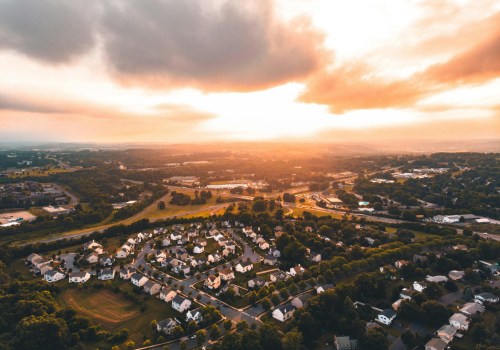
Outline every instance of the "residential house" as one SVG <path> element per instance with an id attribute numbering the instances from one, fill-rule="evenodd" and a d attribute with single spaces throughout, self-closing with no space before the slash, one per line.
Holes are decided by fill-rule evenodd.
<path id="1" fill-rule="evenodd" d="M 309 259 L 313 262 L 320 262 L 322 259 L 321 254 L 311 251 L 309 255 Z"/>
<path id="2" fill-rule="evenodd" d="M 170 246 L 171 242 L 171 241 L 168 237 L 164 237 L 162 240 L 162 245 L 163 247 L 167 247 Z"/>
<path id="3" fill-rule="evenodd" d="M 73 272 L 69 274 L 69 283 L 83 283 L 87 282 L 90 278 L 90 274 L 87 272 L 83 271 L 79 271 L 77 272 Z"/>
<path id="4" fill-rule="evenodd" d="M 281 252 L 277 249 L 275 247 L 271 247 L 269 250 L 269 254 L 270 254 L 278 258 L 281 257 Z"/>
<path id="5" fill-rule="evenodd" d="M 65 275 L 61 272 L 57 270 L 49 270 L 45 272 L 44 276 L 44 280 L 50 283 L 53 283 L 58 281 L 64 279 Z"/>
<path id="6" fill-rule="evenodd" d="M 97 242 L 96 243 L 95 239 L 84 244 L 84 250 L 95 250 L 97 248 L 101 248 L 102 250 L 102 245 Z"/>
<path id="7" fill-rule="evenodd" d="M 269 249 L 269 244 L 268 242 L 264 240 L 263 242 L 262 240 L 259 244 L 259 248 L 262 250 L 266 250 Z"/>
<path id="8" fill-rule="evenodd" d="M 283 281 L 290 277 L 284 272 L 279 270 L 278 271 L 274 271 L 270 273 L 270 281 L 274 283 L 279 281 Z"/>
<path id="9" fill-rule="evenodd" d="M 226 257 L 232 254 L 235 254 L 235 246 L 226 245 L 222 252 L 222 254 L 225 258 Z"/>
<path id="10" fill-rule="evenodd" d="M 100 280 L 110 280 L 114 279 L 115 275 L 115 270 L 111 268 L 106 268 L 101 270 L 99 275 L 98 278 Z"/>
<path id="11" fill-rule="evenodd" d="M 264 258 L 263 264 L 264 262 L 264 264 L 273 266 L 277 264 L 278 260 L 278 258 L 271 254 L 267 254 Z"/>
<path id="12" fill-rule="evenodd" d="M 423 292 L 423 291 L 426 287 L 426 286 L 423 282 L 419 282 L 415 281 L 413 283 L 413 288 L 414 290 L 419 292 Z"/>
<path id="13" fill-rule="evenodd" d="M 414 292 L 413 291 L 413 290 L 407 288 L 403 288 L 400 293 L 400 298 L 407 300 L 411 300 Z"/>
<path id="14" fill-rule="evenodd" d="M 434 276 L 427 275 L 425 279 L 426 279 L 427 282 L 440 283 L 444 283 L 448 281 L 448 278 L 445 276 L 440 275 Z"/>
<path id="15" fill-rule="evenodd" d="M 448 275 L 449 278 L 454 281 L 459 280 L 461 280 L 464 276 L 465 275 L 464 271 L 461 271 L 453 270 L 449 272 Z"/>
<path id="16" fill-rule="evenodd" d="M 168 335 L 172 334 L 173 331 L 178 324 L 179 326 L 179 324 L 176 320 L 172 318 L 168 318 L 168 319 L 160 321 L 157 324 L 157 330 L 158 332 L 162 332 Z"/>
<path id="17" fill-rule="evenodd" d="M 249 288 L 259 288 L 265 285 L 266 283 L 266 282 L 263 278 L 259 277 L 255 277 L 257 278 L 250 279 L 247 283 Z"/>
<path id="18" fill-rule="evenodd" d="M 117 252 L 115 256 L 116 258 L 120 259 L 128 257 L 129 254 L 130 256 L 131 248 L 129 245 L 123 245 Z"/>
<path id="19" fill-rule="evenodd" d="M 35 253 L 31 253 L 26 259 L 27 263 L 34 265 L 34 261 L 39 261 L 44 259 L 39 255 Z"/>
<path id="20" fill-rule="evenodd" d="M 305 270 L 301 265 L 297 265 L 294 267 L 290 268 L 289 273 L 293 277 L 299 274 L 301 274 L 306 271 Z"/>
<path id="21" fill-rule="evenodd" d="M 472 302 L 463 305 L 460 309 L 460 313 L 464 314 L 465 316 L 470 317 L 474 316 L 478 314 L 481 314 L 485 311 L 485 307 L 478 303 Z"/>
<path id="22" fill-rule="evenodd" d="M 142 287 L 149 279 L 146 277 L 136 272 L 137 273 L 132 274 L 131 277 L 131 283 L 138 287 Z"/>
<path id="23" fill-rule="evenodd" d="M 172 307 L 177 311 L 182 313 L 189 309 L 191 305 L 191 301 L 185 298 L 178 294 L 172 299 Z"/>
<path id="24" fill-rule="evenodd" d="M 230 268 L 226 268 L 219 271 L 219 275 L 221 279 L 221 280 L 228 281 L 235 278 L 234 271 Z"/>
<path id="25" fill-rule="evenodd" d="M 432 339 L 428 341 L 425 345 L 425 350 L 445 350 L 447 346 L 447 343 L 445 342 L 440 338 L 432 338 Z"/>
<path id="26" fill-rule="evenodd" d="M 334 289 L 334 286 L 331 284 L 324 284 L 315 287 L 316 291 L 316 294 L 320 294 L 328 290 Z"/>
<path id="27" fill-rule="evenodd" d="M 295 308 L 299 309 L 305 307 L 305 305 L 307 301 L 310 297 L 308 294 L 303 294 L 303 295 L 296 297 L 292 299 L 291 303 Z"/>
<path id="28" fill-rule="evenodd" d="M 291 303 L 288 303 L 281 305 L 274 309 L 272 313 L 272 317 L 279 321 L 284 322 L 288 321 L 292 317 L 294 313 L 296 308 Z"/>
<path id="29" fill-rule="evenodd" d="M 203 320 L 203 319 L 200 307 L 196 309 L 187 311 L 186 316 L 186 322 L 194 321 L 197 324 Z"/>
<path id="30" fill-rule="evenodd" d="M 359 349 L 357 340 L 353 339 L 352 339 L 348 336 L 334 336 L 334 344 L 336 349 L 339 350 L 357 350 Z"/>
<path id="31" fill-rule="evenodd" d="M 208 277 L 205 281 L 205 286 L 210 289 L 217 289 L 219 288 L 221 284 L 221 280 L 220 276 L 216 276 L 212 274 L 208 276 Z"/>
<path id="32" fill-rule="evenodd" d="M 449 343 L 452 341 L 457 331 L 457 328 L 451 325 L 444 325 L 438 329 L 436 333 L 438 337 L 442 339 L 444 342 Z"/>
<path id="33" fill-rule="evenodd" d="M 94 253 L 90 253 L 85 259 L 88 263 L 93 264 L 97 263 L 99 260 L 99 255 L 97 253 L 93 252 Z"/>
<path id="34" fill-rule="evenodd" d="M 394 265 L 397 269 L 401 269 L 404 266 L 410 263 L 409 261 L 405 260 L 397 260 L 394 264 Z"/>
<path id="35" fill-rule="evenodd" d="M 460 330 L 468 330 L 470 321 L 469 320 L 466 316 L 460 313 L 454 313 L 449 319 L 449 324 L 455 327 Z"/>
<path id="36" fill-rule="evenodd" d="M 377 315 L 377 321 L 378 321 L 383 324 L 388 325 L 390 325 L 392 322 L 396 317 L 396 313 L 394 310 L 390 309 L 385 309 L 384 311 Z"/>
<path id="37" fill-rule="evenodd" d="M 204 252 L 204 247 L 200 245 L 195 245 L 195 247 L 193 249 L 193 254 L 200 254 Z"/>
<path id="38" fill-rule="evenodd" d="M 160 291 L 161 287 L 161 285 L 151 280 L 149 280 L 143 285 L 144 291 L 144 292 L 149 294 L 152 295 L 156 294 Z"/>
<path id="39" fill-rule="evenodd" d="M 243 234 L 244 233 L 248 238 L 252 232 L 253 234 L 253 229 L 251 227 L 247 226 L 248 227 L 244 227 L 242 230 Z"/>
<path id="40" fill-rule="evenodd" d="M 99 263 L 103 266 L 113 266 L 114 262 L 114 259 L 112 257 L 108 256 L 106 257 L 102 257 L 99 259 Z"/>
<path id="41" fill-rule="evenodd" d="M 130 279 L 132 275 L 135 271 L 133 269 L 127 268 L 122 268 L 120 271 L 120 278 L 126 280 Z"/>
<path id="42" fill-rule="evenodd" d="M 242 262 L 237 264 L 235 268 L 236 271 L 240 273 L 245 273 L 253 269 L 253 265 L 252 263 L 247 261 L 248 262 Z"/>
<path id="43" fill-rule="evenodd" d="M 467 251 L 468 249 L 467 245 L 460 244 L 458 245 L 453 246 L 454 251 L 455 250 L 458 250 Z"/>
<path id="44" fill-rule="evenodd" d="M 498 297 L 491 293 L 488 292 L 484 293 L 476 294 L 474 298 L 482 302 L 486 302 L 494 304 L 499 302 L 499 297 Z"/>
<path id="45" fill-rule="evenodd" d="M 397 300 L 393 303 L 392 304 L 392 308 L 394 311 L 398 311 L 399 308 L 402 301 L 406 300 L 405 299 L 401 298 Z"/>
<path id="46" fill-rule="evenodd" d="M 178 292 L 164 288 L 160 293 L 160 298 L 167 302 L 167 303 L 172 301 L 177 294 L 177 293 Z"/>

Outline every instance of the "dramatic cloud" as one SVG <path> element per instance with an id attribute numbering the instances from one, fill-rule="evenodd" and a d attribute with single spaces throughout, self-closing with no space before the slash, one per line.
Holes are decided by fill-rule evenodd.
<path id="1" fill-rule="evenodd" d="M 276 14 L 272 0 L 218 1 L 188 0 L 180 1 L 169 0 L 155 1 L 151 0 L 135 1 L 116 0 L 99 3 L 89 2 L 46 0 L 0 0 L 0 48 L 15 50 L 35 59 L 51 63 L 68 62 L 74 58 L 86 54 L 94 47 L 100 47 L 111 75 L 125 84 L 150 88 L 171 89 L 185 86 L 198 88 L 207 91 L 249 91 L 262 89 L 301 79 L 322 66 L 328 54 L 322 48 L 323 36 L 313 28 L 307 18 L 297 18 L 291 21 L 281 20 Z"/>
<path id="2" fill-rule="evenodd" d="M 498 24 L 490 37 L 471 49 L 454 57 L 450 60 L 444 63 L 431 66 L 423 75 L 430 80 L 451 84 L 483 82 L 500 76 L 500 24 Z"/>
<path id="3" fill-rule="evenodd" d="M 245 91 L 261 89 L 302 78 L 322 66 L 325 53 L 321 48 L 323 37 L 312 29 L 308 21 L 302 18 L 286 23 L 279 20 L 274 12 L 272 1 L 219 1 L 216 7 L 213 2 L 198 0 L 174 1 L 157 1 L 145 0 L 138 2 L 116 2 L 107 6 L 102 22 L 103 29 L 101 33 L 112 74 L 128 84 L 162 87 L 193 86 L 205 90 L 232 90 Z"/>
<path id="4" fill-rule="evenodd" d="M 92 18 L 94 12 L 91 6 L 87 6 L 87 2 L 56 0 L 42 0 L 38 1 L 22 0 L 0 0 L 0 48 L 15 50 L 30 57 L 43 61 L 53 63 L 64 63 L 85 53 L 94 45 L 93 25 Z"/>
<path id="5" fill-rule="evenodd" d="M 331 112 L 339 114 L 349 110 L 396 107 L 404 107 L 414 103 L 423 95 L 422 86 L 418 81 L 404 80 L 392 81 L 380 77 L 374 76 L 369 67 L 360 63 L 343 66 L 328 72 L 320 74 L 310 80 L 305 91 L 298 99 L 303 102 L 322 104 L 328 105 Z"/>

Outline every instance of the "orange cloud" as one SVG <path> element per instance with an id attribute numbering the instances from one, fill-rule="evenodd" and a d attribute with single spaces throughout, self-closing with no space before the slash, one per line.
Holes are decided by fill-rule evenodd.
<path id="1" fill-rule="evenodd" d="M 414 103 L 420 98 L 423 93 L 421 84 L 417 81 L 402 80 L 394 81 L 375 76 L 371 72 L 369 67 L 360 63 L 346 65 L 326 73 L 319 74 L 309 81 L 306 90 L 298 99 L 303 102 L 314 103 L 329 105 L 331 113 L 342 113 L 349 110 L 397 107 L 402 107 L 410 105 Z"/>
<path id="2" fill-rule="evenodd" d="M 302 102 L 328 105 L 332 113 L 342 113 L 349 110 L 398 107 L 411 107 L 418 101 L 432 94 L 462 85 L 485 82 L 500 77 L 500 21 L 497 21 L 488 33 L 484 35 L 482 40 L 453 56 L 447 61 L 428 67 L 421 72 L 415 73 L 406 79 L 392 80 L 375 75 L 377 71 L 366 64 L 360 63 L 349 63 L 334 69 L 314 75 L 307 83 L 305 91 L 298 98 Z M 490 17 L 500 19 L 500 13 Z M 494 21 L 488 21 L 491 25 Z"/>

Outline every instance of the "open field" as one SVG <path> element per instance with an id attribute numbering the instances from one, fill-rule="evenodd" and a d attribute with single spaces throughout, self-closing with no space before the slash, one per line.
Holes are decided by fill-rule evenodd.
<path id="1" fill-rule="evenodd" d="M 87 317 L 94 319 L 104 326 L 112 329 L 120 323 L 125 322 L 140 315 L 139 309 L 130 301 L 108 290 L 87 290 L 69 289 L 62 292 L 60 296 L 61 301 L 67 306 L 73 308 L 78 312 Z"/>
<path id="2" fill-rule="evenodd" d="M 150 338 L 152 334 L 151 321 L 155 320 L 158 321 L 172 317 L 183 319 L 183 315 L 172 309 L 170 305 L 153 296 L 143 294 L 146 311 L 141 311 L 140 306 L 124 298 L 121 294 L 117 294 L 107 289 L 96 289 L 87 287 L 82 289 L 76 288 L 69 288 L 65 289 L 58 295 L 57 300 L 60 305 L 74 308 L 81 315 L 89 318 L 97 324 L 101 325 L 104 329 L 115 332 L 125 328 L 129 330 L 129 339 L 131 339 L 137 344 L 142 344 L 144 337 Z M 119 286 L 120 290 L 132 291 L 132 284 L 116 279 L 111 283 L 115 286 Z M 85 286 L 94 282 L 91 279 Z"/>
<path id="3" fill-rule="evenodd" d="M 7 176 L 9 178 L 14 178 L 35 177 L 43 177 L 58 173 L 71 172 L 72 172 L 79 169 L 69 169 L 53 168 L 50 168 L 46 169 L 31 169 L 21 170 L 13 172 L 9 172 Z"/>

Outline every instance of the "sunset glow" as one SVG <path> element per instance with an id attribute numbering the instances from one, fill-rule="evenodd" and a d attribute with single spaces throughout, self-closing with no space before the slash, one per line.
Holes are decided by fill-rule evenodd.
<path id="1" fill-rule="evenodd" d="M 384 0 L 370 1 L 295 0 L 224 1 L 151 1 L 131 2 L 120 0 L 83 6 L 80 2 L 12 0 L 0 0 L 0 141 L 164 142 L 168 143 L 246 140 L 359 141 L 397 139 L 498 139 L 500 127 L 500 2 L 487 0 L 437 1 Z"/>

